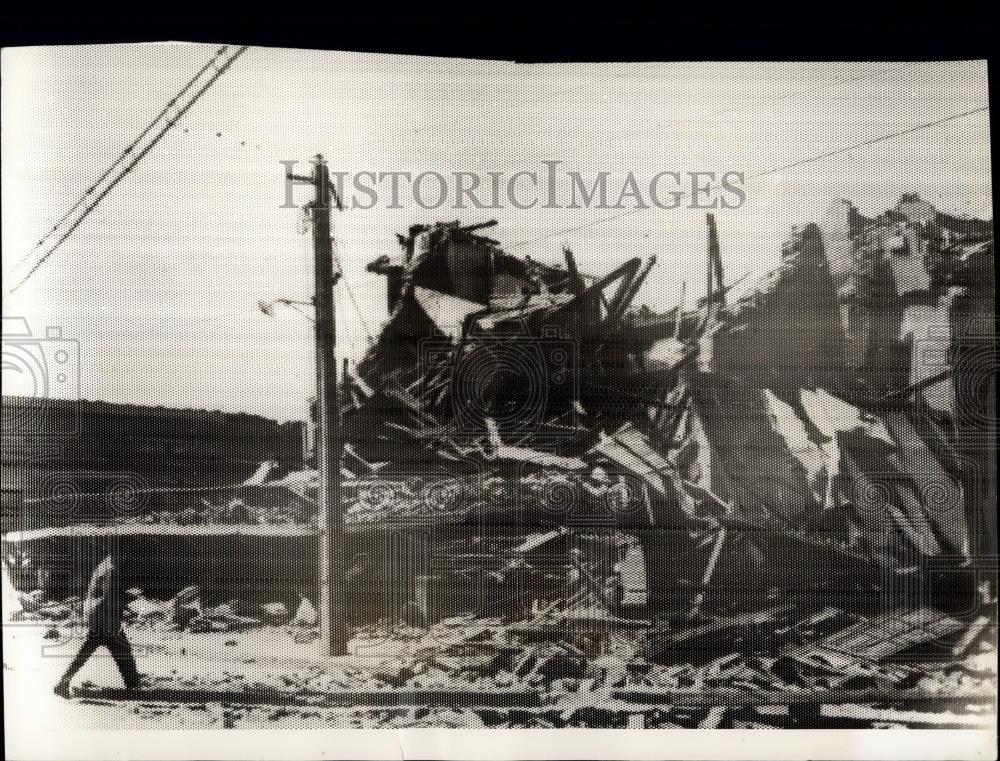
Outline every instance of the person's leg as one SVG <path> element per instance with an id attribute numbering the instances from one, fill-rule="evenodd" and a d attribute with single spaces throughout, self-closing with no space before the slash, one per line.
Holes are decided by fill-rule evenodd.
<path id="1" fill-rule="evenodd" d="M 100 639 L 96 637 L 92 634 L 88 633 L 81 646 L 77 654 L 71 662 L 64 673 L 57 686 L 57 691 L 62 690 L 67 692 L 71 680 L 93 654 L 100 644 Z"/>
<path id="2" fill-rule="evenodd" d="M 104 643 L 110 650 L 120 674 L 127 688 L 134 688 L 140 685 L 140 677 L 131 646 L 123 631 L 117 634 L 107 637 Z"/>

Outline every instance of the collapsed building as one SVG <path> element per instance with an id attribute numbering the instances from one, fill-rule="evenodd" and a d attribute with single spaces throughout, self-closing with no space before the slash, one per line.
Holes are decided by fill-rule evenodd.
<path id="1" fill-rule="evenodd" d="M 556 265 L 513 256 L 485 234 L 491 224 L 415 226 L 399 238 L 400 254 L 371 262 L 369 271 L 385 276 L 389 318 L 367 355 L 343 376 L 343 464 L 349 603 L 356 624 L 385 618 L 426 626 L 458 613 L 503 620 L 524 639 L 578 636 L 602 647 L 622 636 L 650 659 L 704 660 L 721 651 L 775 648 L 805 625 L 817 641 L 789 650 L 806 663 L 824 648 L 878 659 L 923 646 L 967 649 L 995 617 L 996 574 L 978 560 L 995 553 L 993 248 L 992 223 L 946 216 L 912 194 L 890 211 L 869 220 L 846 201 L 835 202 L 822 223 L 795 228 L 783 248 L 780 265 L 745 296 L 732 300 L 714 218 L 707 217 L 706 296 L 693 306 L 658 313 L 632 302 L 657 262 L 631 258 L 600 277 L 581 273 L 569 248 Z M 167 525 L 180 508 L 197 514 L 190 494 L 152 495 L 156 525 L 113 527 L 175 566 L 159 575 L 193 581 L 182 566 L 191 555 L 163 549 L 174 533 L 187 544 L 200 535 L 202 566 L 219 553 L 228 559 L 226 591 L 282 582 L 290 598 L 308 586 L 315 555 L 315 472 L 296 472 L 274 479 L 265 471 L 225 495 L 241 505 L 238 538 L 220 536 L 221 526 Z M 103 532 L 91 530 L 8 533 L 5 544 L 29 555 Z"/>
<path id="2" fill-rule="evenodd" d="M 990 594 L 958 570 L 994 548 L 995 466 L 982 446 L 993 419 L 992 231 L 989 223 L 944 216 L 916 196 L 904 196 L 896 209 L 866 220 L 847 201 L 834 204 L 823 223 L 795 229 L 783 248 L 781 265 L 744 298 L 729 303 L 715 221 L 708 217 L 707 295 L 695 310 L 657 314 L 631 303 L 656 260 L 631 259 L 600 278 L 582 277 L 569 249 L 556 267 L 510 256 L 478 228 L 447 224 L 411 228 L 396 259 L 382 257 L 368 268 L 386 276 L 390 318 L 375 345 L 351 375 L 345 437 L 357 475 L 424 479 L 430 499 L 384 496 L 384 512 L 359 500 L 354 514 L 380 520 L 429 510 L 441 521 L 536 532 L 537 543 L 604 537 L 606 571 L 617 569 L 618 598 L 642 599 L 655 614 L 699 611 L 714 580 L 724 580 L 708 601 L 724 608 L 759 608 L 763 596 L 797 586 L 800 596 L 869 608 L 911 604 L 904 591 L 932 568 L 952 570 L 947 583 L 937 578 L 933 603 L 944 610 L 968 610 L 968 599 Z M 808 555 L 809 563 L 788 563 L 789 555 Z"/>

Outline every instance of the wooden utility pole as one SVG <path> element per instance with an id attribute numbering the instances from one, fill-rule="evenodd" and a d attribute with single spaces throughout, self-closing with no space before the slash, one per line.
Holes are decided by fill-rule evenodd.
<path id="1" fill-rule="evenodd" d="M 313 173 L 308 179 L 289 174 L 289 179 L 312 182 L 315 198 L 307 207 L 310 212 L 315 262 L 315 323 L 317 402 L 316 461 L 319 481 L 318 496 L 319 552 L 319 609 L 322 641 L 326 644 L 330 656 L 347 655 L 347 628 L 345 590 L 344 514 L 342 505 L 340 468 L 343 447 L 337 379 L 334 287 L 341 273 L 334 270 L 334 249 L 331 220 L 331 201 L 336 197 L 329 179 L 328 167 L 320 154 L 313 161 Z"/>
<path id="2" fill-rule="evenodd" d="M 708 255 L 707 260 L 708 274 L 707 299 L 716 300 L 724 305 L 726 301 L 726 293 L 719 241 L 714 215 L 709 213 L 706 218 L 708 233 Z"/>

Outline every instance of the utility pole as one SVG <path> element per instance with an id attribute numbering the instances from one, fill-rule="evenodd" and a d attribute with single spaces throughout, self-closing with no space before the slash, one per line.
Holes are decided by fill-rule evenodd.
<path id="1" fill-rule="evenodd" d="M 347 628 L 345 590 L 344 514 L 342 505 L 340 468 L 343 446 L 337 379 L 334 287 L 341 273 L 334 271 L 333 261 L 334 249 L 331 220 L 331 199 L 339 202 L 331 185 L 327 165 L 320 154 L 314 158 L 312 177 L 306 178 L 288 174 L 291 180 L 311 182 L 314 189 L 314 200 L 306 207 L 310 210 L 315 261 L 315 321 L 317 404 L 316 458 L 319 482 L 318 496 L 319 550 L 319 609 L 322 641 L 326 644 L 330 656 L 347 655 Z"/>
<path id="2" fill-rule="evenodd" d="M 714 215 L 709 213 L 706 217 L 708 232 L 708 282 L 706 298 L 712 301 L 718 301 L 724 306 L 726 302 L 726 293 L 719 241 Z"/>

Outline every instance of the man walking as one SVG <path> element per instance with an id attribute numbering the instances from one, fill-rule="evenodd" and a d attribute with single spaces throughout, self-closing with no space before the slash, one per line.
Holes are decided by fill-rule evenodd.
<path id="1" fill-rule="evenodd" d="M 88 628 L 88 633 L 78 652 L 54 690 L 56 694 L 66 698 L 70 697 L 70 681 L 99 647 L 104 646 L 110 651 L 127 689 L 132 690 L 139 688 L 141 680 L 130 645 L 122 629 L 122 619 L 125 608 L 125 590 L 118 561 L 109 555 L 96 568 L 90 580 L 83 604 L 84 617 Z"/>

